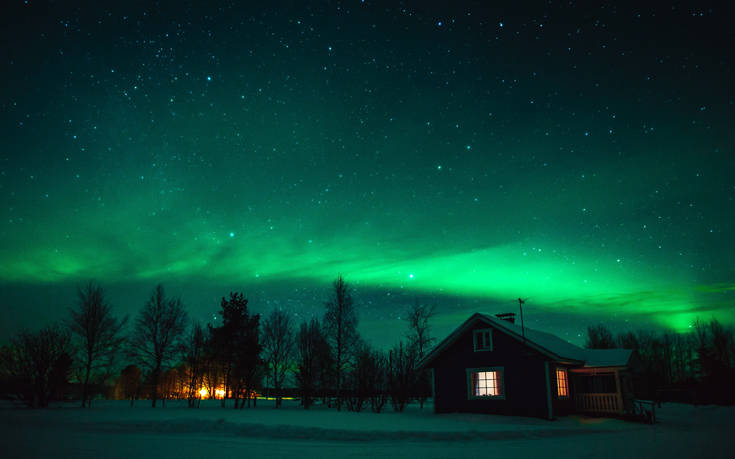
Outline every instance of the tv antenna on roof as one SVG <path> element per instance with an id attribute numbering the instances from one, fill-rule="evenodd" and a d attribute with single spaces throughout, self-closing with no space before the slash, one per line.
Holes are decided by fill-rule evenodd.
<path id="1" fill-rule="evenodd" d="M 529 298 L 523 299 L 522 300 L 519 296 L 518 300 L 519 304 L 521 321 L 522 329 L 522 336 L 525 341 L 525 330 L 524 323 L 522 306 L 528 299 Z"/>

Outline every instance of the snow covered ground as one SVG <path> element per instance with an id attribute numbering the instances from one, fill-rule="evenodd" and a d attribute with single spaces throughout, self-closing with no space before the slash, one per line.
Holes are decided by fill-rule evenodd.
<path id="1" fill-rule="evenodd" d="M 238 410 L 222 409 L 216 401 L 205 401 L 200 409 L 188 409 L 183 402 L 168 402 L 166 408 L 151 409 L 148 401 L 139 401 L 132 410 L 126 402 L 101 401 L 85 411 L 71 404 L 44 410 L 30 410 L 3 405 L 0 409 L 0 458 L 50 457 L 170 458 L 237 457 L 427 457 L 431 458 L 468 457 L 587 457 L 684 457 L 735 458 L 735 408 L 668 404 L 656 412 L 660 422 L 652 426 L 611 419 L 570 416 L 551 421 L 516 417 L 461 414 L 434 415 L 429 407 L 410 406 L 405 413 L 339 412 L 320 407 L 305 412 L 294 402 L 285 402 L 283 408 L 275 410 L 271 401 L 260 401 L 257 408 Z"/>

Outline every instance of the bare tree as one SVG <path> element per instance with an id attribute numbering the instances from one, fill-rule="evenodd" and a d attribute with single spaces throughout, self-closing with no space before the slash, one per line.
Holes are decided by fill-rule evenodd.
<path id="1" fill-rule="evenodd" d="M 79 344 L 80 363 L 83 371 L 82 382 L 82 399 L 81 404 L 83 408 L 90 405 L 89 394 L 90 379 L 96 371 L 101 371 L 105 377 L 110 374 L 114 361 L 123 342 L 124 338 L 121 332 L 127 321 L 127 317 L 119 320 L 113 315 L 111 307 L 107 302 L 102 287 L 90 281 L 85 287 L 78 289 L 78 304 L 76 309 L 70 310 L 71 319 L 69 325 Z"/>
<path id="2" fill-rule="evenodd" d="M 415 346 L 404 346 L 403 342 L 399 342 L 398 346 L 394 346 L 389 352 L 388 365 L 388 385 L 392 404 L 395 411 L 402 411 L 410 399 L 416 383 L 416 378 L 415 363 L 417 362 Z"/>
<path id="3" fill-rule="evenodd" d="M 306 322 L 302 323 L 296 338 L 296 363 L 295 376 L 300 394 L 302 406 L 307 409 L 311 406 L 312 400 L 316 387 L 316 377 L 317 371 L 315 363 L 315 335 L 318 330 L 318 321 L 312 320 L 311 324 Z"/>
<path id="4" fill-rule="evenodd" d="M 205 364 L 207 340 L 203 326 L 198 322 L 193 324 L 192 329 L 186 344 L 186 351 L 185 360 L 187 365 L 188 373 L 187 398 L 189 407 L 198 407 L 201 400 L 201 395 L 200 391 L 202 387 L 205 371 Z"/>
<path id="5" fill-rule="evenodd" d="M 332 297 L 326 304 L 326 310 L 324 322 L 335 359 L 337 411 L 341 411 L 342 399 L 341 392 L 345 369 L 351 360 L 358 342 L 357 325 L 358 321 L 349 285 L 344 280 L 340 274 L 333 283 L 333 290 Z"/>
<path id="6" fill-rule="evenodd" d="M 435 340 L 430 335 L 430 331 L 429 320 L 435 315 L 435 306 L 423 304 L 416 298 L 413 304 L 409 309 L 406 314 L 409 327 L 409 346 L 413 347 L 415 351 L 414 354 L 417 360 L 413 366 L 417 368 L 420 361 Z M 425 402 L 431 393 L 430 373 L 426 369 L 417 373 L 415 389 L 420 405 L 422 410 Z"/>
<path id="7" fill-rule="evenodd" d="M 121 372 L 118 382 L 119 392 L 122 398 L 130 399 L 130 406 L 132 409 L 135 400 L 138 396 L 141 384 L 141 372 L 139 368 L 134 365 L 127 365 Z"/>
<path id="8" fill-rule="evenodd" d="M 357 353 L 354 363 L 345 376 L 346 388 L 345 401 L 349 410 L 359 412 L 369 403 L 372 410 L 377 413 L 381 412 L 388 399 L 389 393 L 388 389 L 387 368 L 388 362 L 384 352 L 370 349 L 368 345 L 362 345 Z"/>
<path id="9" fill-rule="evenodd" d="M 344 390 L 343 397 L 348 410 L 353 411 L 360 412 L 365 405 L 370 399 L 371 393 L 373 388 L 372 379 L 375 374 L 374 362 L 371 349 L 366 345 L 356 351 L 354 363 L 345 374 L 344 379 Z"/>
<path id="10" fill-rule="evenodd" d="M 389 397 L 388 376 L 388 361 L 384 352 L 376 350 L 371 353 L 369 377 L 371 408 L 373 412 L 380 413 L 387 402 Z"/>
<path id="11" fill-rule="evenodd" d="M 187 319 L 187 315 L 179 299 L 166 299 L 163 286 L 159 283 L 154 290 L 145 305 L 136 318 L 134 332 L 130 341 L 130 353 L 141 365 L 149 370 L 152 380 L 152 407 L 156 407 L 158 396 L 158 388 L 163 371 L 168 368 L 173 361 L 181 355 L 182 347 L 181 342 Z"/>
<path id="12" fill-rule="evenodd" d="M 12 338 L 9 346 L 3 348 L 2 357 L 0 364 L 0 373 L 19 382 L 20 396 L 27 405 L 33 408 L 42 408 L 47 407 L 49 403 L 59 392 L 67 382 L 72 360 L 70 355 L 72 351 L 70 333 L 56 325 L 51 325 L 35 333 L 25 331 Z"/>
<path id="13" fill-rule="evenodd" d="M 306 410 L 311 406 L 313 397 L 328 387 L 333 365 L 333 360 L 328 342 L 317 319 L 312 319 L 310 323 L 305 322 L 301 324 L 296 340 L 296 363 L 295 376 L 300 392 L 302 403 Z"/>
<path id="14" fill-rule="evenodd" d="M 419 359 L 423 358 L 426 350 L 431 346 L 435 339 L 430 336 L 430 330 L 429 321 L 435 314 L 435 306 L 421 304 L 417 298 L 407 312 L 407 319 L 409 327 L 409 337 L 410 343 L 416 347 Z"/>
<path id="15" fill-rule="evenodd" d="M 603 325 L 600 324 L 596 326 L 589 326 L 587 330 L 588 334 L 586 341 L 585 347 L 591 349 L 608 349 L 615 348 L 616 345 L 615 340 L 611 332 Z"/>
<path id="16" fill-rule="evenodd" d="M 276 400 L 276 408 L 281 407 L 282 396 L 281 391 L 283 382 L 285 378 L 287 369 L 290 367 L 294 346 L 294 338 L 289 315 L 283 311 L 279 310 L 273 310 L 264 323 L 263 328 L 263 346 L 265 353 L 265 360 L 269 366 L 275 392 Z"/>

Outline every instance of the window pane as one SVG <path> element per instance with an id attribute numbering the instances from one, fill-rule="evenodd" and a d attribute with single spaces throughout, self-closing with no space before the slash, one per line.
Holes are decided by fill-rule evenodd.
<path id="1" fill-rule="evenodd" d="M 557 384 L 557 393 L 559 397 L 568 397 L 569 393 L 568 392 L 568 382 L 566 369 L 560 368 L 556 370 Z"/>
<path id="2" fill-rule="evenodd" d="M 491 330 L 477 330 L 473 333 L 473 337 L 475 350 L 489 350 L 492 348 L 491 335 Z"/>
<path id="3" fill-rule="evenodd" d="M 480 372 L 472 373 L 472 379 L 473 391 L 475 396 L 497 396 L 501 394 L 500 387 L 500 379 L 498 371 L 490 371 L 488 372 Z"/>

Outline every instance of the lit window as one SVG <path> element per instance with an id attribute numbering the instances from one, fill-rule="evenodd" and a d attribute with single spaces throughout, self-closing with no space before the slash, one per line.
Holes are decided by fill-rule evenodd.
<path id="1" fill-rule="evenodd" d="M 556 368 L 557 394 L 559 398 L 567 398 L 569 395 L 567 370 L 563 368 Z"/>
<path id="2" fill-rule="evenodd" d="M 502 368 L 498 367 L 492 368 L 484 368 L 468 369 L 468 393 L 470 399 L 495 398 L 504 398 L 503 385 L 503 373 Z"/>
<path id="3" fill-rule="evenodd" d="M 474 348 L 475 351 L 492 351 L 492 338 L 491 329 L 482 329 L 480 330 L 474 330 L 473 334 Z"/>

